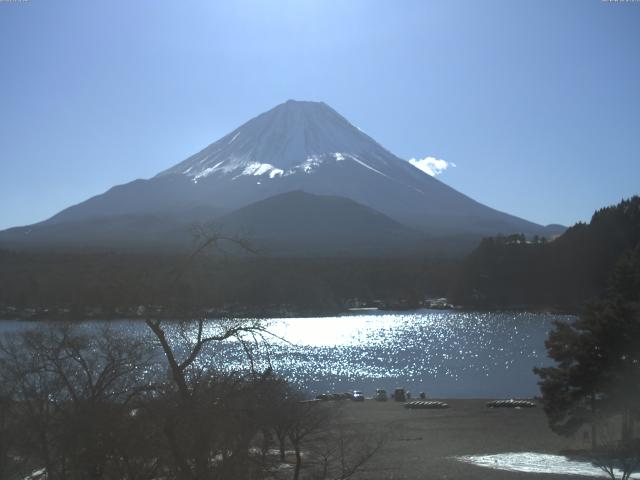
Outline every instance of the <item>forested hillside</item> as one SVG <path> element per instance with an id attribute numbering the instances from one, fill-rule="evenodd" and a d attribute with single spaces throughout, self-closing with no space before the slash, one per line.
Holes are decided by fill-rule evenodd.
<path id="1" fill-rule="evenodd" d="M 260 315 L 338 311 L 351 306 L 374 305 L 389 308 L 414 308 L 422 305 L 425 298 L 448 297 L 452 303 L 468 308 L 497 309 L 556 309 L 577 312 L 586 301 L 603 293 L 614 266 L 621 256 L 640 246 L 640 196 L 595 212 L 589 224 L 578 223 L 555 240 L 520 235 L 486 238 L 464 261 L 425 252 L 422 256 L 337 258 L 246 256 L 227 257 L 204 255 L 187 264 L 187 256 L 122 253 L 60 253 L 0 251 L 0 313 L 7 319 L 34 308 L 33 316 L 84 318 L 88 312 L 95 317 L 118 317 L 136 315 L 140 306 L 161 310 L 167 315 L 188 315 L 210 309 L 223 314 Z"/>
<path id="2" fill-rule="evenodd" d="M 139 255 L 119 253 L 87 254 L 32 253 L 0 251 L 0 307 L 4 308 L 4 317 L 11 317 L 13 309 L 49 309 L 50 313 L 61 312 L 67 317 L 82 318 L 88 310 L 96 316 L 113 317 L 128 316 L 141 305 L 158 307 L 169 314 L 187 314 L 205 309 L 215 309 L 233 314 L 249 314 L 315 311 L 333 311 L 378 301 L 407 308 L 417 307 L 425 296 L 444 297 L 454 275 L 455 261 L 430 259 L 425 257 L 379 258 L 320 258 L 224 257 L 202 256 L 187 264 L 187 256 Z"/>
<path id="3" fill-rule="evenodd" d="M 585 300 L 599 295 L 603 292 L 616 261 L 624 254 L 637 247 L 640 242 L 640 197 L 635 196 L 616 205 L 601 209 L 595 212 L 589 224 L 579 223 L 567 230 L 563 235 L 552 241 L 536 238 L 529 240 L 520 235 L 484 239 L 475 251 L 466 258 L 454 288 L 454 301 L 467 305 L 486 308 L 507 307 L 579 309 Z"/>

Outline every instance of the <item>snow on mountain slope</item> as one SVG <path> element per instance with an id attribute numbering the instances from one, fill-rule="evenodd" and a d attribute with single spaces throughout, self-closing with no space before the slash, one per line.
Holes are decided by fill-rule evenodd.
<path id="1" fill-rule="evenodd" d="M 196 154 L 157 175 L 156 180 L 172 175 L 187 178 L 195 185 L 201 186 L 207 201 L 224 208 L 237 208 L 273 195 L 293 190 L 303 190 L 314 194 L 343 196 L 370 207 L 411 226 L 421 228 L 435 234 L 477 233 L 486 234 L 522 232 L 543 234 L 540 226 L 486 207 L 456 191 L 391 153 L 324 103 L 290 100 L 252 119 Z"/>
<path id="2" fill-rule="evenodd" d="M 210 176 L 230 176 L 234 179 L 246 175 L 267 179 L 298 174 L 310 174 L 323 164 L 332 162 L 353 161 L 382 175 L 381 169 L 388 167 L 390 162 L 399 160 L 369 137 L 351 124 L 347 120 L 322 102 L 303 102 L 290 100 L 254 118 L 201 151 L 158 175 L 181 174 L 188 176 L 195 182 Z M 367 158 L 372 165 L 358 157 Z"/>
<path id="3" fill-rule="evenodd" d="M 317 195 L 342 197 L 377 211 L 396 221 L 431 237 L 474 236 L 519 233 L 546 235 L 544 227 L 482 205 L 394 155 L 324 103 L 290 100 L 252 119 L 194 155 L 147 180 L 138 180 L 114 187 L 102 194 L 64 210 L 40 225 L 67 223 L 92 222 L 96 219 L 125 215 L 147 215 L 166 214 L 178 220 L 185 211 L 207 211 L 212 208 L 229 212 L 286 192 L 301 191 Z"/>

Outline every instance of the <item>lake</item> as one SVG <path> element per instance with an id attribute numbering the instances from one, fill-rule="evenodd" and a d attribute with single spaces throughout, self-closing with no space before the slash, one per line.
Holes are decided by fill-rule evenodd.
<path id="1" fill-rule="evenodd" d="M 429 397 L 450 398 L 482 398 L 527 397 L 538 395 L 537 378 L 532 371 L 533 367 L 548 365 L 544 343 L 554 320 L 572 320 L 572 316 L 507 312 L 501 313 L 446 310 L 421 310 L 408 312 L 386 312 L 378 311 L 356 312 L 333 317 L 270 319 L 265 321 L 274 336 L 268 338 L 268 344 L 258 343 L 253 350 L 258 350 L 260 368 L 270 362 L 275 370 L 313 395 L 325 392 L 362 390 L 369 396 L 379 387 L 391 391 L 397 387 L 404 387 L 415 395 L 424 391 Z M 204 364 L 241 368 L 248 364 L 238 342 L 229 342 L 225 345 L 205 350 L 201 359 Z M 127 334 L 153 340 L 143 322 L 132 320 L 118 320 L 107 323 Z M 32 327 L 34 323 L 6 321 L 0 324 L 0 334 Z M 108 322 L 84 322 L 83 328 L 96 328 Z M 175 326 L 168 324 L 169 335 L 173 334 Z"/>

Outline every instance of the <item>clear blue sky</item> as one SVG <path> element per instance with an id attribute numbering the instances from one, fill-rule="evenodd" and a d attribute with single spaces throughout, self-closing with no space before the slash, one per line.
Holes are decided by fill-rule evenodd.
<path id="1" fill-rule="evenodd" d="M 191 1 L 186 0 L 4 1 L 0 1 L 0 228 L 36 222 L 119 183 L 149 177 L 187 157 L 255 115 L 289 98 L 325 101 L 397 155 L 405 159 L 432 156 L 457 164 L 438 178 L 486 205 L 544 224 L 588 220 L 595 209 L 640 192 L 640 3 L 606 2 L 599 0 L 337 1 Z"/>

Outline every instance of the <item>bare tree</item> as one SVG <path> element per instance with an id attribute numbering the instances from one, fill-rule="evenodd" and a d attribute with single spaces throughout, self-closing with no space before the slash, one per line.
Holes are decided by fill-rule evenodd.
<path id="1" fill-rule="evenodd" d="M 310 461 L 313 465 L 310 477 L 315 480 L 346 480 L 356 474 L 384 445 L 386 437 L 383 433 L 368 429 L 358 428 L 342 425 L 338 425 L 312 444 L 310 452 Z"/>
<path id="2" fill-rule="evenodd" d="M 629 436 L 624 432 L 628 427 L 629 419 L 619 416 L 620 427 L 618 429 L 614 421 L 615 417 L 599 418 L 596 423 L 599 437 L 598 446 L 589 453 L 588 457 L 592 463 L 605 472 L 611 480 L 629 480 L 631 476 L 640 466 L 640 440 Z"/>
<path id="3" fill-rule="evenodd" d="M 294 405 L 289 404 L 286 410 L 280 413 L 282 418 L 278 427 L 286 431 L 287 438 L 294 451 L 295 459 L 292 478 L 296 480 L 307 478 L 315 480 L 344 480 L 350 478 L 364 466 L 379 450 L 383 446 L 387 436 L 362 425 L 349 425 L 342 416 L 342 405 L 335 402 L 305 401 L 296 401 Z"/>
<path id="4" fill-rule="evenodd" d="M 346 479 L 353 475 L 375 451 L 368 439 L 338 422 L 336 405 L 303 401 L 303 395 L 274 374 L 268 361 L 264 367 L 259 356 L 269 334 L 262 322 L 254 319 L 224 319 L 212 321 L 201 315 L 190 321 L 170 322 L 150 315 L 144 320 L 152 338 L 126 338 L 108 328 L 96 329 L 95 324 L 83 327 L 67 325 L 42 325 L 0 342 L 0 479 L 17 473 L 17 479 L 37 470 L 51 480 L 273 480 L 283 473 L 277 469 L 284 460 L 287 445 L 295 451 L 294 478 Z M 245 250 L 249 248 L 239 239 L 208 232 L 200 248 L 176 274 L 176 281 L 207 245 L 217 249 L 228 243 Z M 212 364 L 213 353 L 231 345 L 233 349 L 224 349 L 225 359 Z M 230 368 L 229 351 L 235 352 L 240 360 L 235 372 Z M 280 456 L 270 454 L 274 436 L 277 440 Z M 167 368 L 168 376 L 161 377 L 160 363 Z"/>
<path id="5" fill-rule="evenodd" d="M 144 320 L 160 344 L 169 368 L 172 380 L 175 384 L 183 400 L 188 401 L 192 393 L 188 388 L 189 373 L 201 352 L 208 344 L 222 342 L 233 338 L 244 344 L 248 334 L 252 339 L 267 332 L 260 321 L 255 319 L 225 319 L 207 322 L 203 316 L 191 321 L 182 321 L 177 324 L 178 328 L 176 334 L 183 342 L 182 349 L 184 353 L 180 358 L 174 347 L 169 340 L 161 319 L 149 316 Z M 175 269 L 174 286 L 198 257 L 208 249 L 212 249 L 217 253 L 226 253 L 226 247 L 230 245 L 240 249 L 245 252 L 257 253 L 246 239 L 238 235 L 231 235 L 223 234 L 212 225 L 194 225 L 191 230 L 197 246 L 183 264 Z"/>
<path id="6" fill-rule="evenodd" d="M 0 478 L 10 478 L 20 471 L 25 459 L 15 456 L 16 440 L 19 432 L 17 431 L 15 418 L 16 410 L 16 405 L 12 389 L 12 385 L 6 381 L 7 379 L 0 376 Z"/>
<path id="7" fill-rule="evenodd" d="M 288 430 L 288 437 L 293 447 L 295 454 L 295 462 L 293 480 L 299 480 L 302 467 L 302 451 L 307 441 L 310 442 L 327 428 L 330 428 L 330 419 L 335 416 L 336 403 L 330 405 L 319 402 L 299 402 L 292 414 L 291 423 Z"/>
<path id="8" fill-rule="evenodd" d="M 144 321 L 157 340 L 167 364 L 171 383 L 164 395 L 163 420 L 163 431 L 173 462 L 169 467 L 179 479 L 243 478 L 247 475 L 249 444 L 258 428 L 251 414 L 256 408 L 250 393 L 252 387 L 263 382 L 271 371 L 260 373 L 255 371 L 252 347 L 267 333 L 261 321 L 254 319 L 227 319 L 207 320 L 203 315 L 195 319 L 171 324 L 159 318 L 148 317 Z M 252 253 L 256 252 L 247 241 L 239 236 L 222 234 L 214 228 L 198 226 L 194 230 L 194 236 L 199 244 L 183 265 L 175 270 L 175 284 L 207 248 L 223 254 L 229 247 Z M 250 374 L 249 381 L 241 375 L 223 374 L 224 364 L 205 369 L 199 362 L 204 350 L 227 341 L 235 341 L 245 352 Z"/>
<path id="9" fill-rule="evenodd" d="M 138 379 L 138 369 L 144 370 L 147 350 L 136 340 L 117 337 L 110 331 L 104 330 L 95 335 L 82 334 L 76 327 L 59 326 L 41 326 L 0 342 L 0 374 L 3 380 L 13 387 L 11 394 L 13 406 L 12 416 L 17 425 L 18 433 L 13 446 L 15 456 L 29 460 L 27 464 L 45 468 L 49 480 L 85 478 L 90 479 L 104 478 L 126 454 L 121 447 L 121 424 L 128 415 L 129 406 L 147 387 Z"/>

